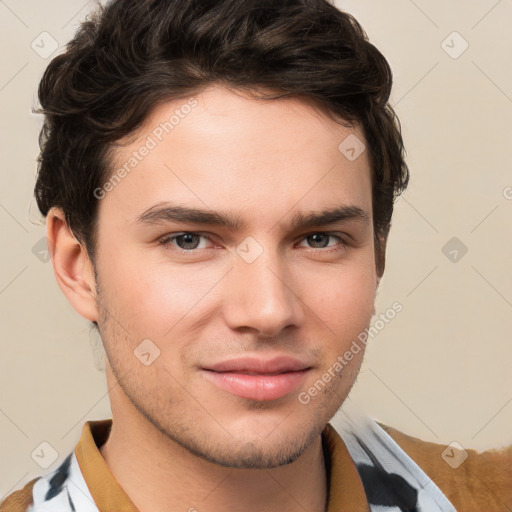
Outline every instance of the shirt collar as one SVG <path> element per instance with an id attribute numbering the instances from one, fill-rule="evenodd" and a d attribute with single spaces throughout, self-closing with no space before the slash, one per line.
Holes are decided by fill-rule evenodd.
<path id="1" fill-rule="evenodd" d="M 108 467 L 99 450 L 108 438 L 112 424 L 112 418 L 103 420 L 88 421 L 83 425 L 81 437 L 74 451 L 82 473 L 92 496 L 100 512 L 139 512 Z M 353 512 L 369 512 L 369 507 L 361 480 L 344 442 L 336 430 L 328 423 L 322 433 L 322 444 L 326 461 L 327 477 L 329 484 L 329 492 L 327 512 L 336 512 L 342 510 L 349 510 Z"/>

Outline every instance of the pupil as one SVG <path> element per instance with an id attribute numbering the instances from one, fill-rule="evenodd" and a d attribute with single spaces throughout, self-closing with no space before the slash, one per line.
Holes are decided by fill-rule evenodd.
<path id="1" fill-rule="evenodd" d="M 180 236 L 180 238 L 182 238 L 184 242 L 184 244 L 193 244 L 194 246 L 193 241 L 194 237 L 197 237 L 197 235 L 196 235 L 188 233 Z M 193 247 L 186 247 L 189 248 L 195 248 L 195 246 Z M 195 245 L 197 245 L 196 243 Z"/>
<path id="2" fill-rule="evenodd" d="M 310 238 L 313 238 L 313 243 L 320 243 L 322 242 L 319 242 L 318 237 L 322 238 L 323 236 L 326 240 L 328 238 L 323 234 L 319 233 L 317 234 L 311 235 Z M 325 247 L 325 243 L 321 246 L 324 247 Z"/>

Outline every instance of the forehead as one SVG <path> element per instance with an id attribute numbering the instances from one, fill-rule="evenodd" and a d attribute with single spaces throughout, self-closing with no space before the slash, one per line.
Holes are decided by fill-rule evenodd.
<path id="1" fill-rule="evenodd" d="M 221 205 L 223 209 L 252 210 L 256 207 L 282 216 L 284 210 L 296 209 L 301 204 L 310 210 L 330 204 L 354 204 L 371 211 L 371 175 L 366 143 L 359 126 L 347 127 L 337 123 L 311 100 L 294 98 L 271 100 L 255 99 L 220 86 L 213 86 L 194 96 L 162 103 L 153 108 L 140 129 L 115 150 L 111 164 L 113 176 L 123 169 L 122 178 L 117 180 L 102 203 L 117 202 L 117 206 L 141 212 L 153 204 L 170 200 L 184 205 L 214 208 Z"/>

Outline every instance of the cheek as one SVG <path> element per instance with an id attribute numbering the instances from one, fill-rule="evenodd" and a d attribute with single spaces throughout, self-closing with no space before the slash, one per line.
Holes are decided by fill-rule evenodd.
<path id="1" fill-rule="evenodd" d="M 213 297 L 230 298 L 223 288 L 222 280 L 230 265 L 175 265 L 162 261 L 162 257 L 153 252 L 153 257 L 148 257 L 148 248 L 129 251 L 120 251 L 120 244 L 111 243 L 101 255 L 100 274 L 105 305 L 117 313 L 119 319 L 134 335 L 159 339 L 168 335 L 172 337 L 172 330 L 194 329 L 185 317 L 193 311 L 198 327 L 219 304 Z M 332 334 L 343 339 L 357 334 L 368 326 L 372 316 L 375 296 L 375 276 L 374 261 L 369 250 L 360 252 L 344 264 L 333 266 L 325 264 L 303 265 L 293 273 L 296 281 L 290 285 L 300 298 L 310 323 L 317 322 L 320 329 L 322 325 Z"/>
<path id="2" fill-rule="evenodd" d="M 172 336 L 172 330 L 176 324 L 176 329 L 182 328 L 186 323 L 181 321 L 190 313 L 200 314 L 205 302 L 201 302 L 223 274 L 222 268 L 217 271 L 190 266 L 183 268 L 160 262 L 152 264 L 149 258 L 135 255 L 125 255 L 121 261 L 112 259 L 102 267 L 102 293 L 107 306 L 115 310 L 126 326 L 135 335 L 161 339 L 167 335 Z"/>
<path id="3" fill-rule="evenodd" d="M 315 293 L 318 315 L 330 329 L 332 334 L 345 343 L 357 338 L 358 334 L 368 327 L 372 317 L 375 300 L 375 274 L 367 269 L 358 271 L 347 269 L 347 272 L 339 271 L 325 280 L 325 285 Z"/>

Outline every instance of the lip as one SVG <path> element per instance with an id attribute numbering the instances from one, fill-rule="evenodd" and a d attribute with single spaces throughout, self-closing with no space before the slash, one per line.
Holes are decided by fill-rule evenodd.
<path id="1" fill-rule="evenodd" d="M 237 358 L 220 362 L 204 367 L 204 369 L 219 372 L 230 372 L 268 374 L 300 371 L 309 368 L 309 364 L 298 359 L 287 356 L 280 356 L 269 359 L 252 357 L 247 357 Z"/>
<path id="2" fill-rule="evenodd" d="M 241 358 L 220 362 L 202 369 L 203 376 L 220 388 L 238 397 L 259 401 L 266 401 L 275 400 L 287 395 L 302 385 L 311 368 L 308 364 L 296 359 L 284 356 L 266 360 L 258 358 Z"/>

